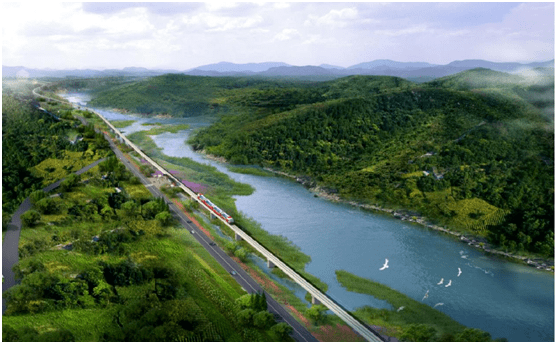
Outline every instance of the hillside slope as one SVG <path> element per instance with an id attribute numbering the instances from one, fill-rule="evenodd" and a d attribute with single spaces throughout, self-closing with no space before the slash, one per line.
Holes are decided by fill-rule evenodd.
<path id="1" fill-rule="evenodd" d="M 374 78 L 357 77 L 350 80 L 341 79 L 321 85 L 323 100 L 284 111 L 262 113 L 258 107 L 246 102 L 242 114 L 224 117 L 212 126 L 200 132 L 191 141 L 195 149 L 204 149 L 209 153 L 223 156 L 233 163 L 258 164 L 309 177 L 319 185 L 342 197 L 368 203 L 414 210 L 442 223 L 489 238 L 491 242 L 509 250 L 532 251 L 550 255 L 553 251 L 553 126 L 528 99 L 497 84 L 485 84 L 483 88 L 463 87 L 460 80 L 440 80 L 424 86 L 391 82 L 382 85 L 371 93 L 365 83 L 378 83 Z M 491 79 L 491 71 L 479 70 L 472 73 L 486 74 L 483 79 Z M 513 90 L 524 86 L 510 81 Z M 350 87 L 360 81 L 364 86 Z M 513 81 L 515 76 L 502 76 Z"/>
<path id="2" fill-rule="evenodd" d="M 300 82 L 250 78 L 218 78 L 166 75 L 111 89 L 99 94 L 92 104 L 110 106 L 147 114 L 166 113 L 179 116 L 218 114 L 222 117 L 211 126 L 199 132 L 191 141 L 194 148 L 225 157 L 232 163 L 258 164 L 305 177 L 321 187 L 346 199 L 415 211 L 452 228 L 486 237 L 501 248 L 521 252 L 529 251 L 549 255 L 553 252 L 554 155 L 553 150 L 553 69 L 540 68 L 516 75 L 478 68 L 418 85 L 400 78 L 384 76 L 351 76 L 327 82 Z"/>

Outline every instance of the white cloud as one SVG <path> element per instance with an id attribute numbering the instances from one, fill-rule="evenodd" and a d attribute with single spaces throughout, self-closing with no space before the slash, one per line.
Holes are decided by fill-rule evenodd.
<path id="1" fill-rule="evenodd" d="M 377 30 L 374 31 L 374 34 L 389 36 L 396 36 L 411 35 L 427 33 L 434 33 L 435 31 L 427 27 L 427 25 L 417 25 L 419 26 L 408 27 L 410 28 L 399 29 Z"/>
<path id="2" fill-rule="evenodd" d="M 262 16 L 258 15 L 251 17 L 237 17 L 221 16 L 209 13 L 200 13 L 190 18 L 184 17 L 182 21 L 195 31 L 196 29 L 205 30 L 208 32 L 219 32 L 240 29 L 244 29 L 256 27 L 258 25 L 263 22 Z"/>
<path id="3" fill-rule="evenodd" d="M 274 36 L 273 40 L 283 41 L 290 40 L 297 37 L 300 37 L 300 34 L 298 30 L 294 29 L 284 29 L 283 31 L 278 34 Z"/>
<path id="4" fill-rule="evenodd" d="M 277 9 L 283 9 L 290 8 L 290 4 L 285 2 L 276 2 L 278 3 L 273 3 L 273 7 Z"/>
<path id="5" fill-rule="evenodd" d="M 323 37 L 322 35 L 318 34 L 312 34 L 304 41 L 301 43 L 304 45 L 315 45 L 320 44 L 318 45 L 327 44 L 331 44 L 336 43 L 336 39 L 332 37 Z"/>
<path id="6" fill-rule="evenodd" d="M 95 66 L 134 65 L 148 67 L 165 65 L 171 68 L 192 68 L 198 65 L 228 60 L 238 63 L 248 62 L 281 61 L 299 65 L 328 63 L 346 66 L 375 59 L 387 58 L 396 60 L 444 63 L 468 58 L 489 59 L 496 61 L 529 60 L 547 60 L 554 57 L 554 3 L 525 3 L 513 5 L 487 5 L 462 3 L 442 5 L 430 3 L 363 3 L 321 2 L 231 3 L 227 2 L 187 3 L 66 3 L 46 1 L 30 4 L 23 2 L 3 3 L 1 12 L 3 65 L 24 65 L 31 68 L 69 68 Z M 489 13 L 482 9 L 492 9 Z"/>
<path id="7" fill-rule="evenodd" d="M 237 7 L 241 5 L 240 4 L 236 2 L 228 1 L 211 1 L 205 3 L 207 10 L 212 11 L 216 11 L 232 9 Z"/>
<path id="8" fill-rule="evenodd" d="M 353 7 L 351 8 L 346 8 L 339 10 L 331 10 L 326 14 L 320 17 L 315 15 L 309 15 L 307 20 L 304 23 L 305 26 L 320 26 L 339 27 L 343 27 L 347 26 L 350 22 L 358 18 L 358 10 Z"/>

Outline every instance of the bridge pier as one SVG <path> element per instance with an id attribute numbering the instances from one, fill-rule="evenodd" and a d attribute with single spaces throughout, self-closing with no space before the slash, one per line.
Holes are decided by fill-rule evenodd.
<path id="1" fill-rule="evenodd" d="M 214 213 L 210 212 L 210 220 L 216 219 L 217 217 Z"/>
<path id="2" fill-rule="evenodd" d="M 267 267 L 270 268 L 274 268 L 275 266 L 275 264 L 269 259 L 267 259 Z"/>
<path id="3" fill-rule="evenodd" d="M 235 239 L 236 241 L 240 241 L 243 240 L 241 236 L 237 233 L 235 233 Z"/>
<path id="4" fill-rule="evenodd" d="M 314 305 L 319 305 L 322 303 L 316 298 L 314 298 L 316 297 L 312 295 L 312 298 L 311 303 Z"/>

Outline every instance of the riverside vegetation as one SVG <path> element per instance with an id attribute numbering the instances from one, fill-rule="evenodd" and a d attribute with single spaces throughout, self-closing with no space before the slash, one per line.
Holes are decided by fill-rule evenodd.
<path id="1" fill-rule="evenodd" d="M 337 279 L 342 286 L 350 291 L 371 295 L 378 299 L 385 300 L 392 306 L 394 310 L 378 309 L 367 306 L 356 309 L 353 313 L 360 319 L 367 323 L 373 324 L 384 328 L 383 331 L 402 340 L 416 342 L 435 341 L 444 342 L 461 341 L 465 342 L 478 341 L 491 341 L 491 334 L 481 330 L 465 327 L 438 310 L 415 300 L 399 292 L 379 283 L 360 277 L 343 270 L 335 271 Z"/>
<path id="2" fill-rule="evenodd" d="M 336 102 L 342 104 L 342 90 L 351 97 L 364 97 L 356 95 L 363 89 L 368 93 L 375 96 L 403 90 L 412 92 L 417 85 L 395 78 L 357 77 L 353 79 L 348 78 L 333 82 L 316 84 L 312 83 L 290 83 L 274 81 L 271 85 L 259 81 L 254 84 L 245 85 L 240 83 L 238 88 L 220 89 L 208 94 L 214 97 L 200 107 L 200 111 L 204 113 L 222 113 L 243 121 L 242 125 L 249 124 L 251 118 L 242 118 L 242 112 L 246 111 L 243 115 L 249 114 L 263 119 L 274 114 L 280 117 L 281 111 L 288 120 L 289 113 L 293 111 L 320 105 L 326 108 L 335 101 L 323 100 L 323 97 L 339 97 Z M 323 185 L 318 176 L 312 175 L 306 171 L 302 173 L 288 166 L 284 166 L 263 162 L 262 165 L 281 168 L 285 171 L 306 175 L 313 181 Z M 232 199 L 224 197 L 215 201 L 219 204 L 225 204 L 224 209 L 228 211 L 234 208 Z M 314 319 L 322 319 L 324 312 L 316 307 L 312 311 L 307 313 Z M 399 330 L 406 332 L 407 328 L 413 326 L 408 320 Z M 315 87 L 325 87 L 328 92 L 323 92 L 323 88 L 316 91 Z M 264 102 L 260 99 L 265 95 L 269 96 Z M 426 158 L 436 154 L 426 154 L 430 151 L 425 151 Z M 425 333 L 431 333 L 431 329 L 425 328 Z M 219 195 L 216 191 L 211 199 Z M 320 101 L 316 104 L 312 103 L 315 99 Z M 469 94 L 467 92 L 459 91 L 457 93 Z M 207 171 L 202 173 L 208 175 L 212 174 Z M 242 250 L 235 247 L 234 252 Z M 135 87 L 134 83 L 126 87 Z M 228 134 L 219 136 L 224 138 L 229 135 Z M 423 328 L 416 328 L 419 333 Z M 359 316 L 369 322 L 368 318 Z M 434 89 L 441 86 L 430 86 Z M 233 157 L 227 157 L 231 162 Z M 183 160 L 180 164 L 188 163 Z M 415 172 L 422 172 L 418 168 Z M 419 180 L 420 175 L 414 177 Z M 272 119 L 269 124 L 274 124 Z M 228 117 L 222 117 L 224 121 Z M 243 223 L 241 227 L 247 227 Z M 239 252 L 238 256 L 243 256 Z M 225 156 L 223 153 L 218 155 Z M 486 124 L 477 126 L 481 127 Z M 422 85 L 418 87 L 426 87 Z"/>
<path id="3" fill-rule="evenodd" d="M 198 132 L 190 141 L 193 147 L 209 154 L 224 157 L 232 164 L 258 164 L 305 178 L 310 186 L 314 186 L 347 200 L 374 206 L 410 211 L 465 234 L 483 238 L 503 251 L 550 257 L 554 255 L 554 196 L 553 69 L 538 68 L 525 75 L 515 75 L 478 68 L 422 84 L 416 84 L 400 78 L 383 76 L 353 76 L 325 82 L 309 82 L 226 77 L 219 78 L 165 75 L 96 93 L 92 104 L 123 108 L 148 115 L 160 111 L 174 116 L 221 115 L 216 123 Z"/>
<path id="4" fill-rule="evenodd" d="M 329 106 L 343 104 L 344 101 L 340 90 L 345 90 L 347 99 L 351 99 L 355 102 L 360 101 L 366 106 L 374 103 L 366 100 L 364 95 L 356 96 L 364 88 L 368 94 L 369 98 L 384 96 L 381 101 L 386 102 L 392 98 L 395 98 L 392 104 L 384 105 L 384 112 L 394 110 L 398 102 L 405 103 L 406 100 L 411 106 L 413 101 L 411 97 L 405 100 L 405 96 L 418 94 L 421 95 L 429 96 L 428 102 L 418 103 L 419 107 L 423 107 L 427 110 L 433 112 L 425 115 L 420 112 L 428 112 L 426 111 L 414 111 L 420 117 L 424 117 L 429 120 L 435 119 L 434 124 L 422 129 L 422 132 L 418 132 L 422 137 L 422 139 L 427 141 L 427 130 L 432 127 L 436 127 L 441 131 L 447 129 L 443 126 L 457 125 L 457 130 L 455 132 L 444 134 L 449 137 L 454 134 L 456 138 L 451 142 L 457 144 L 463 141 L 467 136 L 476 139 L 471 133 L 478 129 L 482 129 L 487 123 L 483 123 L 485 118 L 472 117 L 472 111 L 467 107 L 476 106 L 478 111 L 485 111 L 485 115 L 495 116 L 488 125 L 497 124 L 496 116 L 506 116 L 505 112 L 512 112 L 518 109 L 518 117 L 525 115 L 527 121 L 531 120 L 539 126 L 540 131 L 547 131 L 546 126 L 553 125 L 540 115 L 545 105 L 549 102 L 542 103 L 537 107 L 518 96 L 511 97 L 511 95 L 521 93 L 526 94 L 530 97 L 535 98 L 537 90 L 529 90 L 531 86 L 524 86 L 525 90 L 520 90 L 520 85 L 505 86 L 506 89 L 502 88 L 486 89 L 472 91 L 458 90 L 450 89 L 448 86 L 446 91 L 442 86 L 434 84 L 428 85 L 414 85 L 403 80 L 394 78 L 355 77 L 337 81 L 339 84 L 344 81 L 344 84 L 334 86 L 321 84 L 301 84 L 297 93 L 291 91 L 292 85 L 283 85 L 284 89 L 268 87 L 270 89 L 244 89 L 220 90 L 218 101 L 221 107 L 220 111 L 228 115 L 228 117 L 224 117 L 215 125 L 207 130 L 206 138 L 211 138 L 219 140 L 219 145 L 212 145 L 204 147 L 207 152 L 223 156 L 232 162 L 236 162 L 247 163 L 244 161 L 235 161 L 235 156 L 227 156 L 216 151 L 210 151 L 211 146 L 216 150 L 223 147 L 231 147 L 227 141 L 230 137 L 234 137 L 237 141 L 235 143 L 240 153 L 238 156 L 242 156 L 242 150 L 247 145 L 247 141 L 243 143 L 245 145 L 238 148 L 241 142 L 235 135 L 242 135 L 243 132 L 247 133 L 247 139 L 253 139 L 249 144 L 260 142 L 260 138 L 254 139 L 250 136 L 259 129 L 267 129 L 266 123 L 270 128 L 277 123 L 281 123 L 285 127 L 284 132 L 296 132 L 298 126 L 304 128 L 298 121 L 296 125 L 290 125 L 280 122 L 284 119 L 286 123 L 289 120 L 306 116 L 308 112 L 304 112 L 315 108 L 317 119 L 313 121 L 314 127 L 309 126 L 309 132 L 319 126 L 320 110 L 327 110 Z M 483 331 L 465 330 L 459 330 L 434 327 L 431 322 L 424 324 L 424 322 L 415 322 L 416 319 L 407 319 L 400 321 L 391 317 L 392 322 L 390 324 L 385 318 L 385 323 L 386 327 L 395 328 L 396 333 L 403 336 L 408 339 L 417 337 L 410 337 L 422 332 L 426 333 L 429 339 L 441 336 L 447 340 L 452 339 L 461 340 L 464 338 L 471 338 L 475 336 L 484 340 L 488 339 Z M 412 178 L 416 185 L 415 189 L 426 196 L 435 196 L 435 192 L 444 190 L 438 187 L 428 192 L 425 188 L 420 189 L 416 182 L 423 177 L 427 177 L 424 171 L 430 174 L 435 173 L 432 177 L 435 183 L 440 180 L 439 176 L 448 171 L 439 170 L 437 166 L 433 168 L 422 168 L 419 166 L 413 170 L 405 171 L 403 178 Z M 482 227 L 482 221 L 476 221 L 480 219 L 485 223 L 489 216 L 482 219 L 483 213 L 477 214 L 471 211 L 468 212 L 464 211 L 463 216 L 458 219 L 453 220 L 453 226 L 459 227 L 462 231 L 467 231 L 482 235 L 481 231 L 489 229 Z M 493 217 L 499 216 L 493 222 L 501 221 L 507 214 L 505 209 L 498 208 L 494 209 L 489 207 L 487 202 L 475 197 L 471 197 L 467 201 L 459 203 L 455 211 L 459 211 L 464 205 L 469 203 L 473 209 L 487 210 Z M 341 98 L 331 101 L 322 100 L 317 104 L 304 104 L 300 94 L 305 94 L 314 98 L 319 99 L 319 92 L 310 89 L 317 86 L 329 87 L 326 92 L 321 93 L 321 96 L 327 95 Z M 300 170 L 288 165 L 288 163 L 295 164 L 294 159 L 286 157 L 284 159 L 284 166 L 272 161 L 263 161 L 262 165 L 280 169 L 300 175 Z M 335 120 L 339 120 L 346 109 L 339 106 L 336 110 L 335 116 L 330 122 L 328 126 L 329 130 L 333 130 L 331 137 L 338 135 L 338 131 L 334 131 L 333 124 L 339 122 Z M 407 127 L 407 132 L 397 127 L 404 124 L 406 117 L 404 117 L 394 124 L 393 131 L 401 130 L 408 140 L 412 139 L 408 133 L 410 131 Z M 435 111 L 431 110 L 435 106 L 427 107 L 428 103 L 435 103 L 438 96 L 448 98 L 439 106 L 441 110 Z M 321 183 L 324 181 L 319 179 L 319 175 L 311 175 L 312 171 L 307 168 L 302 174 L 309 176 L 312 181 L 320 183 L 326 187 L 328 185 Z M 431 152 L 429 147 L 426 151 L 425 148 L 419 158 L 425 159 L 436 156 L 435 152 Z M 375 323 L 376 319 L 371 321 L 374 316 L 362 314 L 358 313 L 358 317 L 366 322 Z M 431 141 L 436 144 L 446 138 L 438 133 L 440 137 L 434 135 Z M 346 123 L 341 121 L 340 130 L 345 130 L 350 131 L 350 122 Z M 443 115 L 442 110 L 453 114 L 446 118 L 438 119 L 434 118 L 439 115 Z M 452 102 L 463 108 L 462 112 L 449 108 Z M 260 97 L 266 93 L 273 101 L 262 102 Z M 209 132 L 225 122 L 231 125 L 229 127 L 222 125 L 219 132 Z M 451 121 L 457 120 L 461 114 L 464 118 L 464 123 L 451 123 Z M 302 149 L 304 146 L 300 147 L 296 140 L 292 140 L 291 146 Z M 490 74 L 489 71 L 481 70 L 477 70 L 470 73 Z M 363 111 L 365 116 L 373 117 L 371 111 L 365 111 L 361 109 L 355 111 Z M 461 164 L 458 169 L 466 171 L 470 165 Z M 390 133 L 381 133 L 379 131 L 376 133 L 386 139 Z M 491 103 L 483 103 L 490 99 L 494 96 L 494 109 Z M 548 143 L 547 137 L 542 137 L 542 147 Z M 452 188 L 456 193 L 462 190 L 459 188 L 450 186 L 446 188 Z M 471 225 L 463 224 L 458 224 L 459 221 L 470 221 Z M 259 116 L 261 121 L 254 124 L 252 120 Z M 371 203 L 369 199 L 353 198 L 358 200 Z M 537 140 L 530 132 L 528 140 Z M 387 114 L 381 113 L 380 119 L 387 117 Z M 544 93 L 553 86 L 551 85 L 545 87 Z M 288 98 L 292 94 L 294 99 L 291 103 Z M 207 108 L 209 108 L 209 112 L 215 109 L 210 109 L 211 104 L 207 103 Z M 351 159 L 355 160 L 358 154 L 353 154 Z M 478 170 L 482 172 L 482 164 L 479 164 Z M 388 313 L 390 311 L 382 310 L 378 310 L 378 312 Z M 466 194 L 463 194 L 461 200 L 466 200 Z M 382 204 L 393 205 L 394 203 L 385 202 Z M 466 78 L 466 75 L 460 75 L 456 77 Z M 401 146 L 397 146 L 391 150 L 395 151 Z M 477 85 L 469 86 L 473 90 Z M 375 126 L 383 123 L 379 120 Z M 274 146 L 280 148 L 280 142 Z M 473 118 L 466 121 L 466 116 Z M 502 142 L 509 137 L 505 136 L 505 139 L 501 139 Z M 453 335 L 458 333 L 458 339 Z M 466 100 L 462 106 L 460 102 Z M 264 109 L 268 106 L 272 110 Z M 340 147 L 335 150 L 341 152 Z M 479 224 L 478 228 L 471 228 Z M 277 100 L 279 97 L 287 98 Z M 341 142 L 334 142 L 334 138 L 332 143 L 343 143 Z M 471 159 L 470 154 L 466 158 Z M 256 161 L 248 161 L 248 163 L 252 163 Z M 413 161 L 408 163 L 410 165 L 414 163 Z M 373 293 L 379 293 L 376 289 Z M 257 108 L 259 106 L 263 107 L 263 109 Z M 426 197 L 425 201 L 430 202 Z M 265 126 L 260 124 L 265 122 Z M 366 123 L 370 125 L 376 123 Z M 358 127 L 356 131 L 362 129 Z M 273 132 L 269 132 L 269 137 Z M 375 121 L 379 118 L 374 117 Z M 452 332 L 453 337 L 449 336 Z M 300 113 L 294 113 L 296 110 Z M 515 117 L 510 116 L 512 120 Z M 396 141 L 390 141 L 391 144 Z M 389 162 L 384 164 L 388 166 Z M 312 98 L 307 101 L 311 102 Z M 456 217 L 456 214 L 451 217 Z M 204 133 L 203 130 L 200 135 Z"/>
<path id="5" fill-rule="evenodd" d="M 241 298 L 246 294 L 227 272 L 186 232 L 175 226 L 165 201 L 155 199 L 107 149 L 109 144 L 102 145 L 91 126 L 83 126 L 73 119 L 73 114 L 87 117 L 84 111 L 74 110 L 55 104 L 41 104 L 51 112 L 61 111 L 63 119 L 59 121 L 6 94 L 3 98 L 3 164 L 10 157 L 12 164 L 3 166 L 3 217 L 9 217 L 19 202 L 28 195 L 34 207 L 22 217 L 24 222 L 19 245 L 20 262 L 13 269 L 21 283 L 4 292 L 8 307 L 3 317 L 2 332 L 4 341 L 170 341 L 178 340 L 215 341 L 269 341 L 288 340 L 289 327 L 284 324 L 275 325 L 273 317 L 260 307 L 261 301 Z M 57 146 L 70 148 L 63 143 L 73 136 L 72 131 L 83 133 L 80 155 L 94 159 L 109 154 L 109 159 L 79 177 L 70 177 L 76 167 L 68 165 L 64 149 L 60 154 Z M 69 179 L 49 195 L 41 190 L 47 180 L 64 177 Z M 38 169 L 33 167 L 48 159 L 63 161 L 61 171 L 55 168 Z M 42 144 L 26 145 L 26 140 L 41 139 Z M 5 187 L 14 185 L 12 193 Z M 13 169 L 22 174 L 8 173 Z M 20 153 L 14 148 L 20 143 Z"/>

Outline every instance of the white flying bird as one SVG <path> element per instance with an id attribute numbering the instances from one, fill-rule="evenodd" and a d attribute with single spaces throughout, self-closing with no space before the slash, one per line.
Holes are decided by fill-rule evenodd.
<path id="1" fill-rule="evenodd" d="M 452 281 L 450 279 L 449 282 L 447 285 L 444 286 L 447 287 L 451 286 Z"/>
<path id="2" fill-rule="evenodd" d="M 458 273 L 457 277 L 459 277 L 460 276 L 462 272 L 460 268 L 458 268 Z"/>
<path id="3" fill-rule="evenodd" d="M 439 285 L 443 284 L 444 280 L 444 278 L 442 278 L 439 283 L 436 284 Z"/>
<path id="4" fill-rule="evenodd" d="M 385 263 L 384 263 L 383 267 L 382 267 L 378 270 L 383 270 L 389 267 L 388 264 L 388 259 L 385 259 Z"/>
<path id="5" fill-rule="evenodd" d="M 434 308 L 438 306 L 445 305 L 442 303 L 438 303 L 434 305 Z"/>
<path id="6" fill-rule="evenodd" d="M 427 289 L 426 293 L 423 298 L 422 301 L 426 299 L 427 298 L 428 298 L 429 289 L 428 291 Z"/>
<path id="7" fill-rule="evenodd" d="M 402 306 L 398 308 L 397 311 L 398 312 L 399 312 L 405 308 L 406 307 Z"/>

